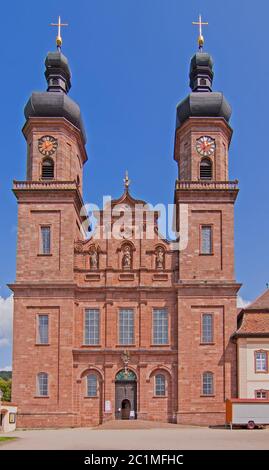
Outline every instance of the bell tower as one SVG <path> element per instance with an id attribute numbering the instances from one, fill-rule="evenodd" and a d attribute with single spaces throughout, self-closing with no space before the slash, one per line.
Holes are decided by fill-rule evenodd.
<path id="1" fill-rule="evenodd" d="M 49 52 L 45 61 L 45 75 L 47 82 L 47 92 L 33 92 L 25 107 L 25 115 L 26 121 L 23 132 L 27 142 L 27 181 L 66 181 L 75 181 L 80 192 L 82 195 L 82 168 L 87 159 L 85 148 L 86 136 L 79 107 L 68 95 L 71 85 L 71 74 L 67 58 L 59 51 Z"/>
<path id="2" fill-rule="evenodd" d="M 191 59 L 189 76 L 191 93 L 177 105 L 174 158 L 178 166 L 178 177 L 176 181 L 174 197 L 176 207 L 178 231 L 180 227 L 181 205 L 187 207 L 188 221 L 188 237 L 187 246 L 179 252 L 178 299 L 178 423 L 191 423 L 193 414 L 197 412 L 201 424 L 206 424 L 212 419 L 215 423 L 224 421 L 225 399 L 236 395 L 236 379 L 235 350 L 230 338 L 236 327 L 236 295 L 240 286 L 235 282 L 234 263 L 234 204 L 238 195 L 237 181 L 229 181 L 229 147 L 233 133 L 229 123 L 231 115 L 231 108 L 223 93 L 213 91 L 213 60 L 209 53 L 203 51 L 204 40 L 201 31 L 201 18 L 199 18 L 200 33 L 198 41 L 199 49 Z"/>
<path id="3" fill-rule="evenodd" d="M 178 209 L 181 204 L 188 204 L 189 229 L 189 240 L 187 248 L 180 253 L 180 279 L 226 279 L 231 281 L 234 277 L 233 214 L 233 205 L 238 194 L 237 181 L 229 181 L 228 151 L 232 135 L 232 130 L 229 124 L 231 113 L 231 108 L 222 92 L 212 92 L 213 76 L 213 59 L 207 52 L 200 51 L 195 53 L 191 60 L 189 72 L 191 92 L 177 107 L 174 157 L 178 166 L 178 177 L 175 187 L 175 201 Z M 178 210 L 177 226 L 179 227 L 179 217 L 180 211 Z"/>
<path id="4" fill-rule="evenodd" d="M 10 286 L 14 293 L 14 336 L 18 340 L 14 342 L 13 357 L 13 399 L 20 404 L 20 419 L 26 423 L 30 421 L 36 426 L 44 426 L 46 417 L 42 420 L 45 410 L 54 415 L 55 423 L 73 425 L 72 405 L 72 351 L 73 345 L 75 304 L 74 249 L 75 240 L 83 238 L 80 230 L 82 219 L 82 188 L 83 166 L 87 160 L 85 132 L 79 106 L 68 95 L 71 85 L 71 74 L 68 61 L 61 51 L 61 38 L 57 36 L 57 50 L 48 53 L 45 62 L 46 91 L 32 93 L 24 109 L 25 121 L 23 132 L 27 146 L 27 166 L 25 181 L 14 181 L 13 190 L 18 202 L 17 264 L 15 283 Z M 39 333 L 44 326 L 46 330 L 45 338 Z M 45 382 L 45 400 L 43 386 Z"/>
<path id="5" fill-rule="evenodd" d="M 80 237 L 82 197 L 83 167 L 88 158 L 85 147 L 86 141 L 86 136 L 79 105 L 67 95 L 71 87 L 71 74 L 67 58 L 63 54 L 57 37 L 57 50 L 48 53 L 45 62 L 45 75 L 47 83 L 47 90 L 43 92 L 33 92 L 26 105 L 24 111 L 26 120 L 23 130 L 27 145 L 27 168 L 25 181 L 15 181 L 13 190 L 18 200 L 19 206 L 17 270 L 17 281 L 21 281 L 41 279 L 46 280 L 73 280 L 73 260 L 74 240 Z M 65 253 L 65 259 L 61 256 Z"/>

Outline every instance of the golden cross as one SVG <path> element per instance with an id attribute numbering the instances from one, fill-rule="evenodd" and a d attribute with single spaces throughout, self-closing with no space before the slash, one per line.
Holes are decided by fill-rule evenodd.
<path id="1" fill-rule="evenodd" d="M 200 50 L 201 50 L 204 44 L 204 38 L 202 34 L 202 25 L 208 25 L 208 22 L 202 22 L 202 17 L 203 16 L 199 15 L 199 18 L 198 22 L 192 22 L 193 25 L 199 25 L 199 30 L 198 45 Z"/>
<path id="2" fill-rule="evenodd" d="M 61 27 L 64 26 L 68 26 L 68 24 L 66 23 L 61 23 L 61 19 L 59 15 L 58 19 L 58 23 L 52 23 L 49 25 L 53 26 L 57 26 L 58 28 L 58 33 L 56 38 L 56 42 L 57 48 L 61 48 L 62 44 L 61 31 Z"/>
<path id="3" fill-rule="evenodd" d="M 128 175 L 128 171 L 126 169 L 125 177 L 123 181 L 124 181 L 124 185 L 126 190 L 128 190 L 129 186 L 130 186 L 131 180 L 130 180 Z"/>

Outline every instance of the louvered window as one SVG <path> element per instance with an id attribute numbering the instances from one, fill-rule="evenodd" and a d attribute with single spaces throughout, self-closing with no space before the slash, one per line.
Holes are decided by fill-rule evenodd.
<path id="1" fill-rule="evenodd" d="M 200 167 L 200 179 L 212 179 L 212 163 L 210 159 L 206 158 L 205 158 L 201 160 Z"/>
<path id="2" fill-rule="evenodd" d="M 54 177 L 54 163 L 52 159 L 48 158 L 48 159 L 43 160 L 42 167 L 42 179 L 53 179 Z"/>

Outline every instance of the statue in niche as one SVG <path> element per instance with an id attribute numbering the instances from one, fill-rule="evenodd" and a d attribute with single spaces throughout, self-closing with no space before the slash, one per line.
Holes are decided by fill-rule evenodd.
<path id="1" fill-rule="evenodd" d="M 94 270 L 98 268 L 98 254 L 96 250 L 97 249 L 95 249 L 90 252 L 90 267 L 93 271 Z"/>
<path id="2" fill-rule="evenodd" d="M 156 251 L 156 268 L 159 269 L 163 269 L 164 267 L 164 249 L 162 247 L 158 247 Z"/>
<path id="3" fill-rule="evenodd" d="M 131 269 L 132 257 L 131 249 L 129 245 L 125 245 L 124 249 L 123 250 L 122 267 L 125 269 Z"/>

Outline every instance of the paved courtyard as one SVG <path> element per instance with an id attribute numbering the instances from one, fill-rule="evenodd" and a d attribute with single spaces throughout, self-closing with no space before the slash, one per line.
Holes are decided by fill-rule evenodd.
<path id="1" fill-rule="evenodd" d="M 269 429 L 250 431 L 246 430 L 212 429 L 201 427 L 191 427 L 143 422 L 119 422 L 104 425 L 97 428 L 84 428 L 49 430 L 21 430 L 5 435 L 11 437 L 15 436 L 19 439 L 0 444 L 0 450 L 17 450 L 21 449 L 40 450 L 58 449 L 63 450 L 69 450 L 134 449 L 160 449 L 164 450 L 175 449 L 213 449 L 244 449 L 248 450 L 261 449 L 269 450 Z"/>

